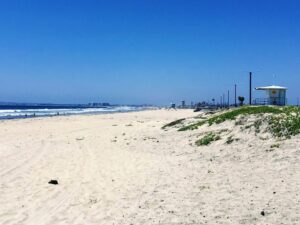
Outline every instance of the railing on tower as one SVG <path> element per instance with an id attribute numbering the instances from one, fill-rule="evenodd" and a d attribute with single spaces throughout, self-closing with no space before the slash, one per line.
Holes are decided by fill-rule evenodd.
<path id="1" fill-rule="evenodd" d="M 255 100 L 254 98 L 253 104 L 256 105 L 280 105 L 278 106 L 286 105 L 287 103 L 287 98 L 256 98 Z"/>

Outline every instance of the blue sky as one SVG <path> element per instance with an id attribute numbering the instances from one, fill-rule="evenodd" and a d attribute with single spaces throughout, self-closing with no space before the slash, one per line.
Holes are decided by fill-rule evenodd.
<path id="1" fill-rule="evenodd" d="M 289 102 L 294 104 L 300 93 L 300 1 L 286 0 L 278 1 L 256 0 L 121 0 L 42 1 L 37 0 L 0 0 L 0 101 L 71 103 L 101 102 L 143 104 L 141 103 L 166 104 L 184 99 L 189 102 L 194 101 L 217 99 L 230 88 L 232 94 L 234 84 L 238 84 L 238 94 L 248 98 L 248 72 L 253 70 L 254 86 L 277 84 L 287 86 Z M 254 97 L 260 96 L 264 93 L 254 92 Z"/>

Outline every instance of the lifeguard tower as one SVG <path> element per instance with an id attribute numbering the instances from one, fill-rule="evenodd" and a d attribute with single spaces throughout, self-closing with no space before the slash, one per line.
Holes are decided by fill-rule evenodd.
<path id="1" fill-rule="evenodd" d="M 287 89 L 288 88 L 279 86 L 271 85 L 273 86 L 258 87 L 254 89 L 259 90 L 263 90 L 267 92 L 267 98 L 263 98 L 255 99 L 254 104 L 263 105 L 274 105 L 283 106 L 287 104 L 286 93 Z"/>

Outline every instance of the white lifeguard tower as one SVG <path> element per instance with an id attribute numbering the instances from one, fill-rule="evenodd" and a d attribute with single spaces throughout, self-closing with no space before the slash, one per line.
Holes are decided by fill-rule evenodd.
<path id="1" fill-rule="evenodd" d="M 268 97 L 264 99 L 255 99 L 255 100 L 254 104 L 265 105 L 274 105 L 283 106 L 287 104 L 286 93 L 287 89 L 288 88 L 279 86 L 271 85 L 273 86 L 258 87 L 254 89 L 259 90 L 263 90 L 267 92 Z"/>

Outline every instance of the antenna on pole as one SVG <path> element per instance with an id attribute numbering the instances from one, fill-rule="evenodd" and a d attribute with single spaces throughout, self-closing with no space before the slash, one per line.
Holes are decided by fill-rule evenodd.
<path id="1" fill-rule="evenodd" d="M 252 105 L 252 72 L 249 72 L 249 105 Z"/>
<path id="2" fill-rule="evenodd" d="M 277 75 L 273 74 L 273 85 L 277 84 L 276 83 L 276 76 Z"/>

